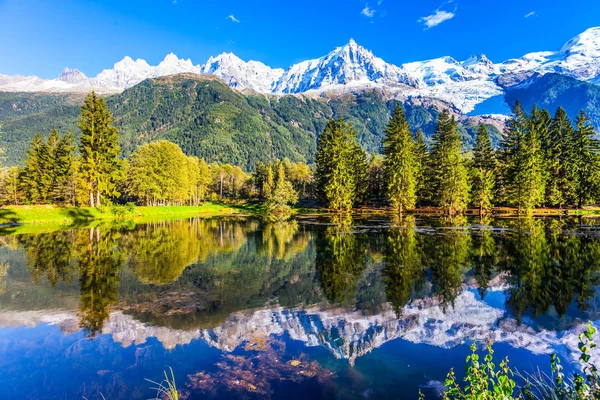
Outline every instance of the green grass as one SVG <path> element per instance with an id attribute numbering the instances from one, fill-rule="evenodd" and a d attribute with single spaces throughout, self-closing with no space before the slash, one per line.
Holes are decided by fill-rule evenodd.
<path id="1" fill-rule="evenodd" d="M 121 218 L 136 218 L 162 216 L 166 217 L 175 216 L 195 216 L 200 215 L 204 216 L 229 215 L 253 211 L 240 206 L 233 206 L 210 203 L 206 203 L 200 206 L 182 206 L 134 207 L 131 211 L 127 210 L 121 216 L 111 207 L 96 208 L 80 207 L 72 207 L 40 206 L 15 206 L 0 208 L 0 224 L 16 223 L 21 224 L 37 224 L 70 225 L 99 220 L 111 220 Z"/>

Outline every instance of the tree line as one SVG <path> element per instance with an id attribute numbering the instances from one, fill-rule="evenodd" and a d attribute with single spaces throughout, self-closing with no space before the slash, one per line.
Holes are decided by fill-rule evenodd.
<path id="1" fill-rule="evenodd" d="M 404 110 L 398 104 L 387 126 L 381 154 L 367 155 L 358 142 L 352 125 L 341 118 L 329 121 L 319 138 L 314 169 L 305 163 L 286 160 L 256 164 L 254 172 L 250 173 L 235 165 L 211 163 L 185 154 L 176 144 L 163 140 L 141 145 L 126 159 L 122 159 L 117 129 L 103 99 L 92 92 L 85 99 L 79 118 L 80 140 L 77 146 L 71 132 L 62 136 L 54 129 L 46 142 L 38 132 L 30 145 L 24 166 L 4 169 L 0 175 L 0 204 L 51 204 L 98 207 L 105 204 L 134 202 L 140 205 L 197 205 L 204 201 L 262 200 L 272 215 L 286 217 L 292 212 L 290 206 L 299 200 L 316 200 L 330 209 L 343 212 L 362 205 L 387 205 L 400 213 L 420 207 L 438 207 L 447 214 L 458 214 L 473 206 L 483 214 L 498 206 L 511 206 L 525 214 L 537 207 L 582 207 L 596 202 L 600 196 L 600 145 L 588 117 L 582 111 L 573 123 L 561 107 L 553 116 L 546 110 L 535 107 L 527 114 L 517 102 L 508 121 L 501 141 L 494 147 L 485 125 L 480 125 L 473 148 L 467 151 L 454 117 L 444 110 L 438 115 L 435 131 L 429 144 L 422 131 L 411 132 Z"/>
<path id="2" fill-rule="evenodd" d="M 381 157 L 372 156 L 370 162 L 358 144 L 352 126 L 341 119 L 329 123 L 320 137 L 316 159 L 315 194 L 331 209 L 346 211 L 369 200 L 369 196 L 384 196 L 391 208 L 400 213 L 424 206 L 438 206 L 447 214 L 459 214 L 471 206 L 484 213 L 496 206 L 516 207 L 520 213 L 527 213 L 537 207 L 582 207 L 596 202 L 600 196 L 600 143 L 587 115 L 582 110 L 573 124 L 563 108 L 559 107 L 553 117 L 546 110 L 535 107 L 527 114 L 517 101 L 508 120 L 502 138 L 497 147 L 493 146 L 485 125 L 480 125 L 473 149 L 467 153 L 454 116 L 444 111 L 439 114 L 431 145 L 427 144 L 421 131 L 411 132 L 403 110 L 399 104 L 387 126 Z"/>

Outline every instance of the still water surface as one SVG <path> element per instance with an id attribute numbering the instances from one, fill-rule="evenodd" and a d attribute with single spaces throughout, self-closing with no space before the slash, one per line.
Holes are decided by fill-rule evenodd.
<path id="1" fill-rule="evenodd" d="M 600 230 L 595 219 L 461 219 L 452 221 L 408 216 L 399 222 L 377 217 L 341 221 L 334 217 L 303 217 L 285 224 L 268 224 L 250 218 L 199 219 L 101 226 L 41 233 L 4 232 L 0 239 L 0 399 L 147 399 L 155 396 L 147 379 L 160 381 L 163 370 L 172 367 L 183 398 L 266 398 L 277 399 L 334 398 L 413 399 L 421 389 L 430 400 L 438 397 L 445 374 L 454 366 L 461 377 L 470 342 L 493 340 L 497 359 L 509 355 L 512 366 L 520 370 L 548 369 L 549 353 L 558 352 L 569 370 L 577 355 L 577 337 L 589 319 L 599 324 Z"/>

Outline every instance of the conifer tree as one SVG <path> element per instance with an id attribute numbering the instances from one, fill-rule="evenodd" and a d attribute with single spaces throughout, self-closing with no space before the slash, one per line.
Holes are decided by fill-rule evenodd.
<path id="1" fill-rule="evenodd" d="M 291 215 L 291 209 L 289 205 L 297 202 L 298 196 L 291 183 L 286 178 L 284 164 L 280 162 L 278 167 L 277 180 L 272 188 L 269 192 L 265 205 L 266 216 L 269 221 L 280 221 L 288 219 Z M 272 170 L 270 166 L 267 175 L 267 179 L 265 182 L 265 189 L 269 190 L 269 187 L 272 183 Z"/>
<path id="2" fill-rule="evenodd" d="M 461 138 L 454 117 L 450 117 L 445 111 L 439 114 L 433 142 L 431 157 L 432 187 L 433 185 L 433 200 L 443 209 L 444 213 L 451 215 L 463 212 L 468 203 L 469 190 L 470 190 L 467 171 L 462 153 L 462 147 Z"/>
<path id="3" fill-rule="evenodd" d="M 90 207 L 100 206 L 101 195 L 117 196 L 116 182 L 120 177 L 120 163 L 118 157 L 120 150 L 119 140 L 117 130 L 113 125 L 113 118 L 106 106 L 104 99 L 98 96 L 92 91 L 86 98 L 82 107 L 79 120 L 79 126 L 81 130 L 80 150 L 81 156 L 80 171 L 87 184 L 87 189 L 89 193 Z"/>
<path id="4" fill-rule="evenodd" d="M 319 138 L 317 146 L 317 152 L 315 158 L 316 167 L 315 176 L 315 195 L 317 199 L 323 203 L 327 203 L 327 198 L 325 188 L 328 178 L 331 174 L 333 167 L 331 163 L 331 148 L 330 143 L 337 128 L 337 121 L 332 119 L 328 122 Z"/>
<path id="5" fill-rule="evenodd" d="M 340 211 L 346 211 L 350 210 L 360 194 L 358 186 L 366 175 L 366 156 L 355 140 L 355 133 L 351 125 L 346 124 L 341 117 L 339 120 L 331 121 L 327 124 L 323 133 L 320 138 L 316 157 L 317 167 L 315 179 L 317 192 L 321 200 L 327 203 L 330 208 Z"/>
<path id="6" fill-rule="evenodd" d="M 415 135 L 415 151 L 418 165 L 417 180 L 417 187 L 416 191 L 417 195 L 417 202 L 420 204 L 426 203 L 430 200 L 429 185 L 429 178 L 431 175 L 429 171 L 430 163 L 430 159 L 429 150 L 422 131 L 419 127 Z"/>
<path id="7" fill-rule="evenodd" d="M 576 128 L 574 133 L 575 139 L 574 143 L 575 147 L 575 157 L 576 169 L 578 173 L 577 204 L 580 208 L 589 203 L 597 201 L 600 196 L 600 141 L 594 138 L 595 132 L 588 117 L 582 109 L 576 119 Z"/>
<path id="8" fill-rule="evenodd" d="M 352 130 L 352 136 L 353 138 L 349 144 L 351 149 L 351 154 L 352 160 L 350 165 L 351 167 L 351 172 L 354 177 L 355 183 L 355 196 L 353 204 L 364 204 L 367 202 L 369 193 L 367 192 L 368 186 L 368 162 L 366 153 L 355 139 L 355 135 Z M 352 129 L 352 125 L 348 125 L 348 129 Z"/>
<path id="9" fill-rule="evenodd" d="M 474 206 L 478 208 L 481 215 L 492 207 L 495 189 L 496 173 L 495 156 L 491 141 L 486 128 L 484 124 L 481 124 L 477 133 L 475 145 L 473 149 L 473 158 L 471 167 L 472 187 L 472 199 Z"/>
<path id="10" fill-rule="evenodd" d="M 520 188 L 516 183 L 518 174 L 522 169 L 518 156 L 526 131 L 527 115 L 523 110 L 519 101 L 517 101 L 512 109 L 511 117 L 507 122 L 504 130 L 504 134 L 500 143 L 499 158 L 500 166 L 497 181 L 498 196 L 507 204 L 511 205 L 516 204 L 517 200 L 520 196 Z"/>
<path id="11" fill-rule="evenodd" d="M 398 104 L 391 119 L 387 126 L 385 139 L 383 140 L 384 168 L 385 177 L 387 184 L 387 197 L 393 209 L 400 213 L 406 210 L 411 210 L 415 207 L 416 201 L 417 176 L 419 169 L 415 143 L 414 143 L 404 111 Z"/>
<path id="12" fill-rule="evenodd" d="M 552 123 L 552 119 L 549 113 L 546 109 L 541 109 L 534 105 L 532 109 L 531 113 L 528 117 L 528 129 L 535 131 L 540 140 L 542 164 L 541 171 L 542 169 L 542 180 L 541 182 L 544 186 L 546 192 L 543 199 L 542 204 L 545 204 L 548 198 L 547 191 L 551 168 L 551 159 L 552 147 L 550 135 L 550 128 Z"/>
<path id="13" fill-rule="evenodd" d="M 60 139 L 56 145 L 53 157 L 53 179 L 52 198 L 55 203 L 66 203 L 75 204 L 74 160 L 74 138 L 70 131 Z"/>
<path id="14" fill-rule="evenodd" d="M 48 161 L 48 152 L 47 147 L 38 131 L 32 141 L 27 153 L 26 159 L 21 182 L 26 201 L 32 204 L 41 204 L 47 201 L 48 194 L 48 190 L 51 182 L 48 181 L 49 174 L 47 173 Z"/>
<path id="15" fill-rule="evenodd" d="M 575 151 L 575 142 L 576 142 L 574 130 L 566 112 L 561 106 L 556 111 L 550 130 L 551 156 L 549 163 L 550 171 L 548 183 L 549 185 L 549 200 L 552 204 L 561 208 L 562 206 L 576 204 L 577 190 L 579 174 L 578 175 Z"/>
<path id="16" fill-rule="evenodd" d="M 528 213 L 534 208 L 542 204 L 545 191 L 545 185 L 543 169 L 545 165 L 543 149 L 539 130 L 536 124 L 532 124 L 530 119 L 522 109 L 518 101 L 513 108 L 512 116 L 507 123 L 501 146 L 501 165 L 503 173 L 504 199 L 508 204 L 517 207 L 519 213 Z"/>

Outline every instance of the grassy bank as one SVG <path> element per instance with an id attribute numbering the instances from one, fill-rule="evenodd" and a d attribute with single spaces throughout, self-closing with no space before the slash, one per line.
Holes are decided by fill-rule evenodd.
<path id="1" fill-rule="evenodd" d="M 206 203 L 200 206 L 171 206 L 149 207 L 142 206 L 129 209 L 125 207 L 103 207 L 99 208 L 77 207 L 59 207 L 47 205 L 25 206 L 15 206 L 0 208 L 0 224 L 16 223 L 21 224 L 61 224 L 68 225 L 80 222 L 99 220 L 108 220 L 126 217 L 127 218 L 150 217 L 194 216 L 199 215 L 205 216 L 228 215 L 247 212 L 246 208 L 241 206 L 233 206 L 210 203 Z"/>

